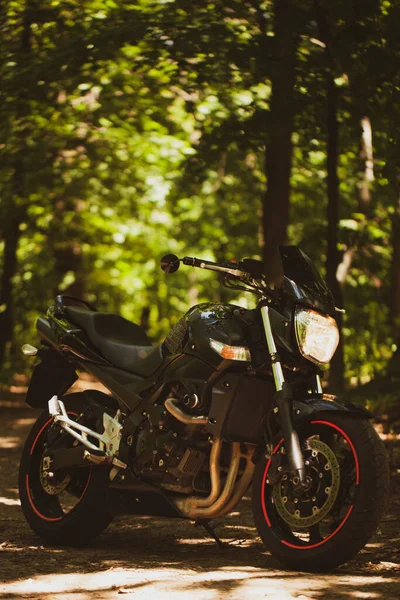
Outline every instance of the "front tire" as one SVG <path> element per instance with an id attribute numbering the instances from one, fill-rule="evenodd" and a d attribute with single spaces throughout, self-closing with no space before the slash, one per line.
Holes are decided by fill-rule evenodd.
<path id="1" fill-rule="evenodd" d="M 20 465 L 19 478 L 19 492 L 22 510 L 28 523 L 37 534 L 48 542 L 59 545 L 83 546 L 107 527 L 113 517 L 108 496 L 109 480 L 109 469 L 101 466 L 65 469 L 56 471 L 52 479 L 45 480 L 43 470 L 43 458 L 46 453 L 46 445 L 50 439 L 52 443 L 56 442 L 66 448 L 72 446 L 75 438 L 57 428 L 46 409 L 37 420 L 29 434 L 23 449 Z M 87 407 L 84 394 L 76 393 L 63 398 L 68 415 L 77 419 Z M 85 422 L 89 426 L 94 424 Z"/>
<path id="2" fill-rule="evenodd" d="M 312 485 L 309 491 L 301 494 L 296 491 L 289 473 L 285 473 L 284 439 L 277 440 L 272 461 L 263 458 L 256 467 L 253 483 L 253 515 L 258 532 L 264 543 L 273 556 L 292 569 L 315 572 L 329 571 L 353 558 L 376 531 L 387 500 L 389 484 L 389 469 L 383 444 L 369 422 L 349 415 L 331 412 L 312 416 L 298 431 L 306 463 L 307 474 L 312 478 Z M 273 476 L 278 460 L 283 467 L 282 476 Z"/>

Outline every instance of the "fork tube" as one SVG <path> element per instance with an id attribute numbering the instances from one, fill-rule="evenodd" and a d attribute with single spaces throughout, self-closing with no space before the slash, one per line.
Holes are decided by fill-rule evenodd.
<path id="1" fill-rule="evenodd" d="M 292 389 L 285 382 L 281 363 L 278 356 L 270 322 L 268 306 L 261 306 L 261 312 L 267 343 L 272 365 L 272 369 L 276 388 L 276 403 L 279 411 L 281 424 L 291 470 L 296 474 L 297 478 L 295 486 L 299 491 L 307 488 L 306 470 L 300 442 L 296 431 L 294 427 L 293 416 Z"/>
<path id="2" fill-rule="evenodd" d="M 272 331 L 269 315 L 269 306 L 262 306 L 260 310 L 263 322 L 267 343 L 268 348 L 271 359 L 272 365 L 272 370 L 277 391 L 281 391 L 283 388 L 284 380 L 285 382 L 282 367 L 277 354 L 277 351 Z"/>

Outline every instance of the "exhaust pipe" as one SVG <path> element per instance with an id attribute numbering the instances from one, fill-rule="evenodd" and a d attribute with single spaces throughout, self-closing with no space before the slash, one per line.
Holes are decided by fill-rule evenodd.
<path id="1" fill-rule="evenodd" d="M 255 466 L 251 459 L 254 452 L 254 448 L 243 454 L 240 449 L 240 443 L 236 442 L 232 442 L 232 455 L 224 487 L 220 493 L 221 485 L 219 460 L 222 443 L 221 438 L 217 438 L 214 442 L 210 457 L 211 493 L 207 498 L 193 496 L 185 498 L 175 498 L 172 501 L 179 511 L 186 517 L 195 520 L 200 520 L 216 518 L 224 515 L 231 511 L 232 509 L 242 497 L 246 491 L 250 483 L 254 472 Z M 246 466 L 237 484 L 235 485 L 241 458 L 246 458 Z"/>
<path id="2" fill-rule="evenodd" d="M 174 499 L 175 506 L 181 511 L 183 515 L 192 519 L 212 519 L 216 513 L 222 509 L 229 500 L 232 494 L 239 468 L 240 458 L 241 458 L 240 445 L 238 442 L 232 442 L 232 455 L 224 487 L 220 494 L 217 488 L 220 484 L 220 477 L 218 477 L 219 483 L 212 481 L 214 486 L 209 497 L 218 497 L 210 506 L 204 506 L 204 499 L 194 496 L 182 499 L 178 498 Z M 210 458 L 210 462 L 215 460 L 215 454 Z"/>
<path id="3" fill-rule="evenodd" d="M 187 425 L 204 425 L 208 423 L 208 416 L 202 416 L 190 415 L 184 412 L 177 406 L 178 400 L 174 398 L 167 398 L 164 404 L 169 413 L 181 422 Z"/>

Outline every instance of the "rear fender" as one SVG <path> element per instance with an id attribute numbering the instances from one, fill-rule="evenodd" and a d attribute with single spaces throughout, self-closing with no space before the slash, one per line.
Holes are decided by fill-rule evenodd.
<path id="1" fill-rule="evenodd" d="M 368 419 L 372 418 L 372 414 L 366 409 L 362 407 L 359 407 L 347 401 L 340 399 L 332 395 L 325 394 L 321 395 L 310 395 L 303 399 L 297 398 L 293 400 L 294 420 L 296 425 L 300 422 L 307 419 L 311 415 L 315 413 L 321 413 L 335 411 L 350 414 L 356 418 Z"/>
<path id="2" fill-rule="evenodd" d="M 25 401 L 33 408 L 45 408 L 51 397 L 55 395 L 62 396 L 71 386 L 76 381 L 77 377 L 74 367 L 56 351 L 51 348 L 45 347 L 40 347 L 38 354 L 39 362 L 34 367 L 33 372 Z"/>

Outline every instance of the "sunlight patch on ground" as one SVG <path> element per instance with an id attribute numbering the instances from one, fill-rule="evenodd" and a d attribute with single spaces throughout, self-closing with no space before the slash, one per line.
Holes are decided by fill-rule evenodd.
<path id="1" fill-rule="evenodd" d="M 22 427 L 29 426 L 35 423 L 36 419 L 34 418 L 21 418 L 14 421 L 14 427 Z"/>
<path id="2" fill-rule="evenodd" d="M 82 600 L 85 592 L 89 594 L 95 592 L 97 598 L 115 598 L 116 593 L 135 596 L 135 600 L 157 597 L 157 600 L 183 600 L 189 598 L 199 600 L 217 600 L 223 598 L 251 597 L 252 599 L 291 600 L 295 598 L 316 599 L 323 597 L 322 591 L 333 584 L 338 592 L 345 593 L 347 598 L 376 598 L 380 595 L 371 591 L 364 591 L 370 582 L 370 577 L 344 577 L 339 575 L 332 580 L 332 576 L 310 580 L 304 574 L 288 573 L 283 576 L 281 571 L 259 569 L 255 567 L 246 567 L 238 568 L 226 567 L 218 570 L 196 571 L 192 569 L 116 568 L 90 573 L 64 574 L 48 574 L 0 585 L 0 594 L 6 594 L 21 598 L 49 598 Z M 374 583 L 390 583 L 391 579 L 374 578 Z"/>
<path id="3" fill-rule="evenodd" d="M 398 569 L 400 573 L 400 567 L 398 563 L 391 562 L 385 561 L 380 561 L 379 564 L 381 566 L 384 568 L 390 569 L 395 568 L 393 569 Z"/>
<path id="4" fill-rule="evenodd" d="M 173 598 L 179 600 L 190 598 L 196 598 L 203 600 L 217 600 L 222 597 L 230 597 L 230 592 L 235 591 L 235 597 L 240 588 L 241 594 L 249 590 L 248 580 L 249 572 L 208 572 L 199 574 L 189 570 L 179 571 L 151 569 L 147 571 L 116 570 L 86 574 L 64 575 L 52 575 L 40 576 L 23 581 L 0 586 L 0 593 L 12 594 L 16 597 L 55 598 L 65 598 L 65 593 L 78 599 L 83 591 L 96 594 L 96 598 L 104 598 L 107 591 L 113 599 L 115 593 L 134 596 L 136 598 L 156 598 L 162 600 Z M 283 600 L 292 600 L 293 596 L 282 588 L 283 580 L 275 581 L 261 580 L 260 585 L 263 598 L 268 592 L 268 598 Z"/>
<path id="5" fill-rule="evenodd" d="M 367 592 L 360 591 L 356 590 L 358 591 L 349 592 L 349 595 L 351 598 L 368 599 L 378 598 L 381 595 L 369 591 Z"/>
<path id="6" fill-rule="evenodd" d="M 24 552 L 27 558 L 29 553 L 37 555 L 38 551 L 42 553 L 49 554 L 56 554 L 54 553 L 63 554 L 65 550 L 55 548 L 40 546 L 42 545 L 23 546 L 19 544 L 15 544 L 13 541 L 5 540 L 0 546 L 3 550 L 5 547 L 8 553 L 19 553 Z M 48 559 L 46 555 L 45 560 Z M 0 590 L 1 592 L 1 585 Z"/>
<path id="7" fill-rule="evenodd" d="M 21 443 L 21 439 L 18 437 L 0 437 L 0 448 L 5 448 L 9 449 L 18 447 Z"/>
<path id="8" fill-rule="evenodd" d="M 186 538 L 177 538 L 175 541 L 180 544 L 187 545 L 202 545 L 206 544 L 208 545 L 215 544 L 214 540 L 210 538 L 198 539 L 200 538 L 188 538 L 184 537 Z"/>
<path id="9" fill-rule="evenodd" d="M 13 394 L 26 394 L 28 387 L 26 386 L 21 386 L 11 385 L 9 389 L 9 391 Z"/>
<path id="10" fill-rule="evenodd" d="M 0 504 L 2 504 L 10 506 L 20 506 L 21 504 L 19 500 L 7 498 L 5 497 L 0 497 Z"/>
<path id="11" fill-rule="evenodd" d="M 254 530 L 255 532 L 255 527 L 253 527 L 246 525 L 232 525 L 224 524 L 224 528 L 229 529 L 233 529 L 235 530 L 240 529 L 248 531 L 250 530 L 250 531 Z"/>
<path id="12" fill-rule="evenodd" d="M 208 545 L 217 547 L 215 541 L 210 537 L 205 537 L 204 539 L 194 538 L 189 538 L 185 537 L 183 538 L 176 538 L 175 542 L 179 544 L 185 545 Z M 246 546 L 251 546 L 255 541 L 251 538 L 240 538 L 238 537 L 235 539 L 219 536 L 220 541 L 227 546 L 233 546 L 237 545 Z M 248 528 L 243 527 L 244 530 Z"/>

